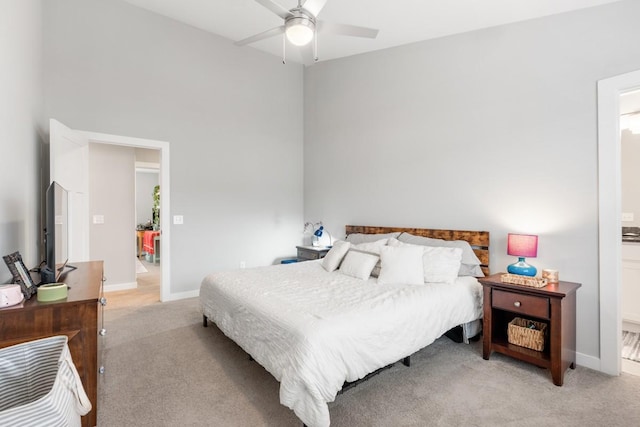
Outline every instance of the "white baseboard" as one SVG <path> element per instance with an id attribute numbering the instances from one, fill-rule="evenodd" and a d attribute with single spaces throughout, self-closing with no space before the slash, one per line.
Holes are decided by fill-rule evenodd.
<path id="1" fill-rule="evenodd" d="M 597 371 L 601 371 L 601 363 L 600 358 L 595 357 L 576 352 L 576 364 L 580 366 L 586 367 Z"/>
<path id="2" fill-rule="evenodd" d="M 126 290 L 135 289 L 138 287 L 137 282 L 132 282 L 128 283 L 123 283 L 108 285 L 104 284 L 104 292 L 109 292 Z"/>
<path id="3" fill-rule="evenodd" d="M 640 316 L 634 313 L 623 313 L 622 316 L 623 322 L 635 323 L 640 325 Z"/>
<path id="4" fill-rule="evenodd" d="M 197 290 L 189 291 L 173 293 L 169 294 L 169 296 L 163 299 L 162 302 L 180 300 L 182 299 L 198 297 L 199 295 L 199 289 Z"/>

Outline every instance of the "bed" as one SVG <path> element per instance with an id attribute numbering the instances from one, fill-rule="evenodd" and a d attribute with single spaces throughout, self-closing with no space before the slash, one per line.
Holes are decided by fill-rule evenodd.
<path id="1" fill-rule="evenodd" d="M 462 328 L 464 340 L 479 333 L 482 313 L 482 289 L 474 275 L 488 274 L 489 254 L 489 232 L 386 227 L 346 226 L 346 242 L 336 242 L 326 259 L 288 264 L 212 273 L 203 279 L 200 290 L 200 303 L 204 325 L 210 320 L 280 382 L 280 402 L 293 410 L 306 426 L 325 427 L 330 424 L 328 404 L 334 400 L 345 384 L 355 382 L 395 362 L 402 361 L 409 366 L 409 357 L 455 327 Z M 445 282 L 419 282 L 405 274 L 415 269 L 404 264 L 410 258 L 416 263 L 416 254 L 422 254 L 419 262 L 427 261 L 426 254 L 435 252 L 459 256 L 454 278 L 450 278 L 451 265 Z M 357 271 L 354 275 L 348 268 L 354 258 L 361 259 L 376 253 L 374 246 L 380 249 L 376 265 L 366 273 L 371 263 L 370 257 L 365 272 Z M 468 256 L 471 251 L 476 264 L 462 276 L 464 256 Z M 327 271 L 327 264 L 335 264 L 336 252 L 348 247 L 334 271 Z M 424 278 L 442 279 L 442 274 L 431 271 L 424 265 Z M 458 246 L 467 241 L 464 255 L 462 249 L 443 249 L 448 245 Z M 400 270 L 390 261 L 402 257 Z M 391 277 L 395 267 L 397 277 Z"/>

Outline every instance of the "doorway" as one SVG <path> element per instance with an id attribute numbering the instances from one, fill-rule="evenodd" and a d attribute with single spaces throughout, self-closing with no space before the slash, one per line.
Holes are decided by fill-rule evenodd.
<path id="1" fill-rule="evenodd" d="M 74 169 L 88 170 L 86 148 L 89 144 L 108 145 L 156 150 L 160 152 L 160 184 L 163 189 L 162 196 L 160 200 L 160 212 L 166 213 L 160 216 L 160 228 L 162 232 L 162 238 L 160 244 L 162 255 L 164 259 L 160 267 L 161 273 L 160 301 L 170 300 L 170 224 L 169 217 L 170 195 L 169 142 L 160 141 L 83 131 L 73 130 L 51 118 L 50 124 L 51 162 L 50 168 L 52 180 L 66 180 L 70 188 L 74 187 L 73 180 L 67 178 L 66 173 L 69 169 L 63 167 L 59 160 L 64 159 L 67 163 L 75 150 L 77 155 L 73 157 Z M 70 207 L 79 209 L 74 217 L 79 220 L 79 225 L 69 227 L 75 231 L 70 233 L 70 239 L 78 240 L 77 249 L 77 259 L 82 261 L 88 259 L 89 240 L 88 226 L 89 210 L 87 202 Z M 134 255 L 135 230 L 131 230 L 131 254 Z M 90 196 L 87 189 L 83 194 L 83 200 L 87 200 Z M 88 175 L 84 171 L 82 176 Z"/>
<path id="2" fill-rule="evenodd" d="M 640 89 L 640 71 L 633 72 L 598 81 L 598 164 L 599 212 L 599 259 L 600 327 L 600 370 L 611 375 L 620 375 L 621 369 L 622 320 L 621 309 L 621 271 L 622 267 L 621 258 L 621 158 L 620 135 L 620 94 Z"/>

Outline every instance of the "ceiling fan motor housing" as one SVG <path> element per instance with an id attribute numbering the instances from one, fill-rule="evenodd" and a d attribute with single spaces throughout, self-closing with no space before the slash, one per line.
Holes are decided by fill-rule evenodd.
<path id="1" fill-rule="evenodd" d="M 292 14 L 285 19 L 285 30 L 289 41 L 296 46 L 302 46 L 308 44 L 313 38 L 316 26 L 316 20 L 312 15 L 300 9 L 294 9 L 289 12 Z"/>

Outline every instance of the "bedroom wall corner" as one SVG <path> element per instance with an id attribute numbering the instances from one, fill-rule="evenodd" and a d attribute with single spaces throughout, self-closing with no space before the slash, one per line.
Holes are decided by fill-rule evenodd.
<path id="1" fill-rule="evenodd" d="M 171 214 L 184 215 L 184 225 L 171 225 L 171 291 L 166 300 L 196 292 L 204 276 L 212 271 L 237 268 L 242 260 L 247 267 L 270 264 L 279 258 L 293 255 L 302 235 L 302 149 L 302 66 L 294 64 L 283 65 L 280 59 L 253 49 L 234 46 L 231 41 L 120 1 L 78 0 L 53 0 L 45 2 L 45 92 L 47 117 L 55 117 L 74 129 L 171 142 Z"/>
<path id="2" fill-rule="evenodd" d="M 593 364 L 600 354 L 599 341 L 597 108 L 596 85 L 598 80 L 640 68 L 640 28 L 637 24 L 640 2 L 622 1 L 592 8 L 461 34 L 317 64 L 305 70 L 305 217 L 322 220 L 337 235 L 341 235 L 345 224 L 486 230 L 491 233 L 491 271 L 503 271 L 514 259 L 506 255 L 506 237 L 508 232 L 526 232 L 540 235 L 538 257 L 529 261 L 539 268 L 558 268 L 562 280 L 580 282 L 577 312 L 577 350 L 586 363 Z M 325 173 L 330 164 L 332 174 Z"/>
<path id="3" fill-rule="evenodd" d="M 0 17 L 0 94 L 0 157 L 3 161 L 0 170 L 0 256 L 19 251 L 27 267 L 37 267 L 41 259 L 39 253 L 43 236 L 41 230 L 41 190 L 42 186 L 41 153 L 44 139 L 42 58 L 43 50 L 42 14 L 43 4 L 42 0 L 3 1 Z M 11 277 L 10 271 L 2 266 L 0 270 L 0 283 L 6 283 Z"/>

